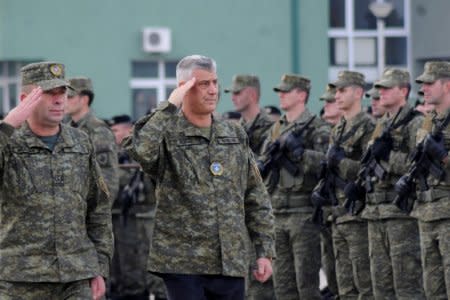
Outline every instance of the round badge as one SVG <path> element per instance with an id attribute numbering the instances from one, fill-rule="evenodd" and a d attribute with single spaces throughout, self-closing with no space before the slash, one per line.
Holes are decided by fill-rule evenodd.
<path id="1" fill-rule="evenodd" d="M 222 175 L 223 171 L 223 169 L 222 165 L 218 162 L 214 162 L 210 165 L 210 169 L 211 173 L 215 176 L 219 176 Z"/>
<path id="2" fill-rule="evenodd" d="M 60 76 L 62 73 L 62 69 L 61 65 L 57 64 L 54 64 L 50 66 L 50 72 L 55 76 Z"/>

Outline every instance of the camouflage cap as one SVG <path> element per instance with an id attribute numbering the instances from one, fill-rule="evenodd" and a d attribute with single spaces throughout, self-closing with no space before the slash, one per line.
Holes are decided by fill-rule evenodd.
<path id="1" fill-rule="evenodd" d="M 336 88 L 333 87 L 329 85 L 327 85 L 325 93 L 321 95 L 320 100 L 323 100 L 327 102 L 334 102 L 335 100 Z"/>
<path id="2" fill-rule="evenodd" d="M 383 87 L 384 88 L 391 88 L 397 86 L 399 87 L 404 86 L 410 83 L 410 76 L 408 71 L 403 69 L 391 68 L 389 68 L 384 71 L 382 76 L 379 80 L 375 82 L 374 86 L 377 88 Z"/>
<path id="3" fill-rule="evenodd" d="M 224 92 L 227 93 L 232 92 L 230 93 L 238 92 L 247 87 L 254 87 L 258 89 L 259 91 L 260 87 L 260 82 L 258 76 L 254 75 L 239 74 L 232 77 L 232 83 L 231 87 L 224 89 Z"/>
<path id="4" fill-rule="evenodd" d="M 69 96 L 73 96 L 82 92 L 83 91 L 88 91 L 93 93 L 93 87 L 91 79 L 86 77 L 75 77 L 69 79 L 70 86 L 73 88 L 73 91 L 69 91 Z"/>
<path id="5" fill-rule="evenodd" d="M 432 83 L 436 81 L 437 79 L 446 78 L 450 78 L 450 62 L 442 61 L 430 61 L 425 63 L 423 74 L 416 78 L 416 83 Z"/>
<path id="6" fill-rule="evenodd" d="M 380 98 L 379 90 L 377 88 L 373 87 L 365 93 L 365 96 L 372 99 L 377 100 L 381 99 Z"/>
<path id="7" fill-rule="evenodd" d="M 276 92 L 288 92 L 295 88 L 298 88 L 307 92 L 309 92 L 309 91 L 311 87 L 311 82 L 309 78 L 300 75 L 292 74 L 284 74 L 281 78 L 281 83 L 277 86 L 272 89 Z"/>
<path id="8" fill-rule="evenodd" d="M 44 61 L 46 62 L 41 62 L 29 64 L 20 69 L 21 75 L 22 85 L 31 85 L 31 84 L 40 86 L 42 90 L 47 91 L 59 87 L 70 87 L 69 83 L 65 79 L 65 68 L 63 64 L 56 62 Z"/>
<path id="9" fill-rule="evenodd" d="M 345 71 L 340 71 L 338 74 L 338 78 L 335 82 L 329 83 L 330 86 L 338 89 L 341 88 L 354 85 L 359 86 L 364 88 L 365 84 L 365 76 L 361 73 L 353 71 L 343 70 Z"/>

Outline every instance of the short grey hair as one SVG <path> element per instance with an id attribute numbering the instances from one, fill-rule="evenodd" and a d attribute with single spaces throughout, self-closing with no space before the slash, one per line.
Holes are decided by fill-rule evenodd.
<path id="1" fill-rule="evenodd" d="M 177 82 L 189 80 L 192 75 L 192 71 L 195 69 L 200 69 L 216 73 L 217 68 L 215 60 L 211 58 L 205 56 L 199 55 L 191 55 L 185 57 L 179 61 L 176 67 L 176 76 Z"/>

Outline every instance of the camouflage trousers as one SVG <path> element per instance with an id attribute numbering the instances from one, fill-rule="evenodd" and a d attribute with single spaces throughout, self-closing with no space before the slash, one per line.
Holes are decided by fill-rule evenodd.
<path id="1" fill-rule="evenodd" d="M 335 260 L 333 245 L 331 229 L 331 226 L 323 225 L 320 230 L 321 250 L 321 265 L 327 279 L 328 287 L 331 292 L 335 295 L 338 295 L 338 290 L 336 277 Z"/>
<path id="2" fill-rule="evenodd" d="M 148 293 L 152 293 L 161 298 L 166 298 L 165 293 L 165 288 L 162 279 L 147 272 L 147 262 L 150 242 L 152 235 L 153 218 L 145 217 L 137 217 L 133 215 L 129 215 L 125 226 L 123 218 L 120 214 L 113 214 L 113 226 L 115 247 L 111 270 L 111 278 L 109 295 L 112 297 L 124 296 L 141 295 Z"/>
<path id="3" fill-rule="evenodd" d="M 394 219 L 368 220 L 369 251 L 371 275 L 374 295 L 375 299 L 397 299 L 401 300 L 416 299 L 425 299 L 423 290 L 422 271 L 420 256 L 420 245 L 417 219 Z"/>
<path id="4" fill-rule="evenodd" d="M 427 299 L 450 299 L 450 219 L 445 219 L 429 222 L 425 222 L 419 221 L 419 225 L 421 246 L 421 253 L 423 270 L 424 288 Z"/>
<path id="5" fill-rule="evenodd" d="M 249 237 L 247 237 L 246 241 L 246 245 L 249 263 L 249 270 L 248 275 L 246 279 L 246 295 L 245 299 L 250 300 L 275 300 L 275 294 L 273 284 L 273 277 L 269 278 L 266 282 L 262 283 L 258 281 L 254 278 L 253 271 L 257 268 L 256 263 L 256 254 L 255 249 Z"/>
<path id="6" fill-rule="evenodd" d="M 333 224 L 332 229 L 333 244 L 336 261 L 336 274 L 340 300 L 353 299 L 373 299 L 372 288 L 370 274 L 370 267 L 368 247 L 368 239 L 367 222 L 353 221 L 351 222 Z"/>
<path id="7" fill-rule="evenodd" d="M 320 254 L 320 230 L 318 225 L 311 223 L 311 213 L 275 213 L 275 230 L 276 239 L 275 244 L 277 257 L 274 261 L 274 281 L 276 298 L 282 300 L 300 299 L 310 300 L 321 299 L 320 295 L 319 286 Z"/>
<path id="8" fill-rule="evenodd" d="M 58 300 L 81 300 L 92 299 L 92 291 L 91 291 L 89 279 L 65 283 L 45 283 L 23 282 L 16 282 L 0 281 L 0 300 Z"/>

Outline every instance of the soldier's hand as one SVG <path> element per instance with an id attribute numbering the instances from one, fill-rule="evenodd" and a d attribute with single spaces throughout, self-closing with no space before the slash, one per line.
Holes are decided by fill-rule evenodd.
<path id="1" fill-rule="evenodd" d="M 337 168 L 338 166 L 340 161 L 344 158 L 345 158 L 345 153 L 343 148 L 341 147 L 337 147 L 335 144 L 328 149 L 327 156 L 327 166 L 330 168 Z"/>
<path id="2" fill-rule="evenodd" d="M 298 159 L 303 155 L 304 151 L 304 145 L 303 147 L 302 139 L 296 137 L 292 134 L 288 134 L 286 138 L 285 143 L 285 147 L 288 152 L 294 159 Z"/>
<path id="3" fill-rule="evenodd" d="M 375 139 L 371 149 L 373 155 L 378 161 L 382 160 L 387 161 L 389 160 L 389 154 L 393 147 L 393 142 L 392 138 L 388 135 L 389 136 L 382 136 Z"/>
<path id="4" fill-rule="evenodd" d="M 43 92 L 41 87 L 37 87 L 31 91 L 17 106 L 10 111 L 4 119 L 4 122 L 16 128 L 18 128 L 31 114 L 35 108 L 39 103 L 41 101 L 42 97 L 41 97 Z"/>
<path id="5" fill-rule="evenodd" d="M 254 274 L 255 279 L 262 283 L 268 280 L 272 274 L 273 270 L 272 269 L 272 263 L 270 259 L 263 257 L 257 259 L 256 264 L 257 262 L 257 269 L 253 271 L 253 276 Z"/>
<path id="6" fill-rule="evenodd" d="M 445 160 L 443 159 L 447 157 L 448 153 L 445 147 L 443 138 L 441 137 L 437 139 L 433 138 L 433 136 L 429 134 L 425 137 L 424 144 L 424 150 L 430 157 L 431 158 L 436 158 L 440 161 Z"/>
<path id="7" fill-rule="evenodd" d="M 170 95 L 168 101 L 173 104 L 177 107 L 180 107 L 182 103 L 183 99 L 186 94 L 188 90 L 192 88 L 196 81 L 196 77 L 194 77 L 187 81 L 183 84 L 174 89 Z"/>
<path id="8" fill-rule="evenodd" d="M 90 283 L 92 294 L 92 299 L 95 300 L 100 300 L 104 295 L 106 291 L 105 283 L 103 278 L 102 276 L 98 276 L 96 277 L 91 279 Z"/>

